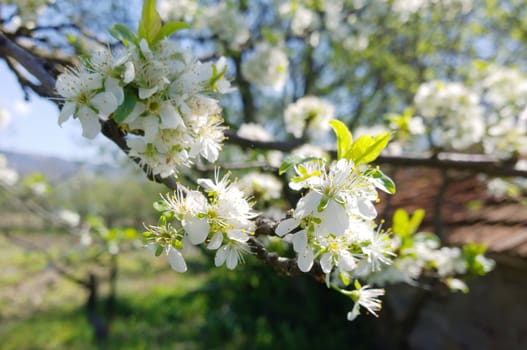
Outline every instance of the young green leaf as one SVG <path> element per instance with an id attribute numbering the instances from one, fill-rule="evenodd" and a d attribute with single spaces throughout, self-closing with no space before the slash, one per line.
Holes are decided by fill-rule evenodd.
<path id="1" fill-rule="evenodd" d="M 136 44 L 138 43 L 138 39 L 135 33 L 134 33 L 126 26 L 122 24 L 115 24 L 109 29 L 109 33 L 116 39 L 123 43 L 126 46 L 128 46 L 130 42 Z"/>
<path id="2" fill-rule="evenodd" d="M 387 193 L 391 194 L 395 194 L 396 190 L 395 184 L 391 178 L 387 176 L 379 169 L 372 169 L 371 174 L 372 175 L 370 175 L 374 182 L 376 187 L 382 190 Z"/>
<path id="3" fill-rule="evenodd" d="M 343 158 L 348 151 L 349 151 L 351 147 L 353 142 L 353 138 L 351 133 L 345 124 L 338 120 L 331 120 L 329 123 L 333 129 L 336 135 L 337 139 L 337 151 L 338 159 Z"/>
<path id="4" fill-rule="evenodd" d="M 425 210 L 421 209 L 417 209 L 413 214 L 410 219 L 408 223 L 408 227 L 407 228 L 409 235 L 412 235 L 417 232 L 418 229 L 425 215 Z"/>
<path id="5" fill-rule="evenodd" d="M 390 137 L 390 132 L 385 132 L 373 137 L 369 135 L 364 135 L 358 138 L 353 144 L 350 150 L 346 153 L 345 158 L 350 159 L 354 161 L 356 165 L 363 164 L 367 164 L 375 160 L 379 156 L 382 151 L 387 145 L 389 141 Z"/>
<path id="6" fill-rule="evenodd" d="M 393 216 L 393 220 L 392 227 L 394 233 L 401 237 L 407 237 L 408 235 L 408 228 L 410 220 L 409 217 L 408 213 L 404 209 L 400 208 L 395 211 L 395 212 Z"/>
<path id="7" fill-rule="evenodd" d="M 165 38 L 170 36 L 176 32 L 182 29 L 186 29 L 189 28 L 188 24 L 187 24 L 183 22 L 172 21 L 164 24 L 157 35 L 153 40 L 153 43 L 157 43 Z"/>
<path id="8" fill-rule="evenodd" d="M 125 96 L 122 104 L 117 108 L 113 114 L 113 119 L 118 123 L 122 123 L 128 116 L 133 110 L 135 106 L 137 101 L 137 97 L 135 92 L 130 89 L 124 89 Z"/>
<path id="9" fill-rule="evenodd" d="M 162 26 L 162 22 L 158 12 L 157 11 L 155 5 L 156 0 L 144 0 L 141 19 L 139 23 L 138 34 L 139 38 L 144 38 L 149 44 L 153 44 L 155 39 L 158 35 L 160 31 Z"/>

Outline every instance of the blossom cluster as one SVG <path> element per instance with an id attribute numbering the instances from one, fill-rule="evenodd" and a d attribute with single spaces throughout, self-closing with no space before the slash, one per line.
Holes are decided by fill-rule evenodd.
<path id="1" fill-rule="evenodd" d="M 378 198 L 377 188 L 385 189 L 376 179 L 375 175 L 378 170 L 364 165 L 355 165 L 353 161 L 343 158 L 328 164 L 321 160 L 306 162 L 295 167 L 297 176 L 292 179 L 289 185 L 294 190 L 306 189 L 307 193 L 297 204 L 290 218 L 284 220 L 276 227 L 276 235 L 290 239 L 297 256 L 297 263 L 300 270 L 306 272 L 311 270 L 315 261 L 318 261 L 329 285 L 334 276 L 348 279 L 359 271 L 375 271 L 390 263 L 393 254 L 389 236 L 377 228 L 373 220 L 378 215 L 373 204 Z M 377 307 L 369 311 L 374 313 Z"/>
<path id="2" fill-rule="evenodd" d="M 329 121 L 335 117 L 335 107 L 329 102 L 316 96 L 306 96 L 293 103 L 288 105 L 284 113 L 284 118 L 287 131 L 291 133 L 298 138 L 302 137 L 306 131 L 309 135 L 314 136 L 329 129 Z"/>
<path id="3" fill-rule="evenodd" d="M 527 153 L 527 76 L 517 69 L 504 67 L 497 65 L 491 64 L 483 68 L 476 70 L 475 76 L 474 90 L 480 94 L 483 104 L 489 107 L 487 118 L 487 135 L 483 140 L 484 149 L 486 153 L 493 154 L 505 158 L 509 155 L 517 151 L 521 153 Z"/>
<path id="4" fill-rule="evenodd" d="M 317 160 L 298 165 L 295 168 L 298 176 L 293 178 L 289 185 L 294 190 L 308 189 L 307 193 L 297 204 L 291 217 L 282 221 L 275 230 L 278 236 L 290 235 L 295 250 L 299 269 L 307 273 L 312 267 L 315 260 L 319 259 L 323 271 L 329 277 L 333 271 L 349 273 L 358 268 L 373 271 L 385 264 L 389 264 L 392 253 L 387 234 L 375 228 L 373 220 L 377 214 L 373 204 L 378 198 L 377 188 L 382 188 L 373 175 L 379 170 L 363 166 L 356 166 L 352 160 L 341 159 L 330 164 Z"/>
<path id="5" fill-rule="evenodd" d="M 207 249 L 216 251 L 215 262 L 216 266 L 226 265 L 228 269 L 234 269 L 243 258 L 244 254 L 250 252 L 248 242 L 255 229 L 254 219 L 256 215 L 247 196 L 236 182 L 232 182 L 229 178 L 229 173 L 220 179 L 217 172 L 215 180 L 207 179 L 199 179 L 198 183 L 206 194 L 196 190 L 190 190 L 181 185 L 175 194 L 163 196 L 161 205 L 165 214 L 158 226 L 148 226 L 146 235 L 150 246 L 155 247 L 159 254 L 164 251 L 168 256 L 169 261 L 173 269 L 179 272 L 184 272 L 187 268 L 182 251 L 187 246 L 205 244 Z"/>
<path id="6" fill-rule="evenodd" d="M 287 56 L 282 48 L 273 46 L 266 42 L 260 42 L 255 47 L 255 49 L 251 56 L 246 59 L 242 64 L 242 74 L 247 80 L 256 86 L 264 88 L 270 88 L 276 91 L 281 91 L 284 87 L 288 78 L 288 73 L 289 61 Z"/>
<path id="7" fill-rule="evenodd" d="M 273 175 L 264 173 L 256 172 L 253 171 L 246 174 L 240 178 L 240 184 L 244 190 L 250 193 L 253 197 L 264 201 L 268 201 L 281 198 L 283 186 L 281 181 Z"/>
<path id="8" fill-rule="evenodd" d="M 157 6 L 161 15 L 165 21 L 172 20 L 182 20 L 186 22 L 191 22 L 195 16 L 199 9 L 199 5 L 196 1 L 192 0 L 180 0 L 176 1 L 168 0 L 160 0 Z"/>
<path id="9" fill-rule="evenodd" d="M 73 68 L 59 76 L 56 87 L 59 94 L 64 97 L 65 102 L 59 117 L 60 125 L 72 115 L 81 121 L 84 137 L 93 138 L 101 131 L 101 122 L 112 118 L 127 134 L 127 145 L 130 149 L 129 155 L 140 159 L 140 165 L 147 165 L 154 175 L 165 177 L 176 173 L 179 166 L 187 166 L 199 155 L 212 162 L 217 159 L 224 138 L 220 105 L 213 92 L 224 93 L 230 91 L 230 83 L 223 78 L 226 68 L 226 59 L 220 59 L 216 64 L 200 62 L 176 43 L 167 39 L 150 45 L 144 38 L 136 44 L 131 44 L 116 53 L 108 49 L 95 54 L 89 59 L 84 60 L 79 67 Z"/>
<path id="10" fill-rule="evenodd" d="M 406 22 L 412 14 L 432 8 L 434 6 L 440 6 L 442 10 L 446 11 L 446 15 L 454 13 L 466 13 L 470 11 L 474 4 L 474 0 L 394 0 L 391 5 L 391 9 L 400 16 L 401 21 Z"/>
<path id="11" fill-rule="evenodd" d="M 421 276 L 434 277 L 455 291 L 460 290 L 465 292 L 469 289 L 459 277 L 468 273 L 479 275 L 486 274 L 494 268 L 494 261 L 485 257 L 485 247 L 477 244 L 468 244 L 461 247 L 442 247 L 438 236 L 428 232 L 418 232 L 418 227 L 424 217 L 424 210 L 418 210 L 410 217 L 404 209 L 397 209 L 393 217 L 393 234 L 391 238 L 391 245 L 398 255 L 392 260 L 392 264 L 381 270 L 371 273 L 362 270 L 354 277 L 364 279 L 369 283 L 380 286 L 402 282 L 414 285 L 419 283 Z"/>
<path id="12" fill-rule="evenodd" d="M 290 24 L 292 32 L 297 35 L 302 35 L 307 31 L 314 28 L 318 27 L 319 23 L 319 19 L 315 11 L 306 6 L 300 1 L 294 2 L 280 2 L 278 8 L 278 13 L 283 17 L 290 19 Z"/>
<path id="13" fill-rule="evenodd" d="M 218 35 L 219 39 L 228 45 L 231 50 L 240 50 L 241 46 L 249 40 L 250 34 L 248 25 L 244 16 L 236 10 L 236 8 L 224 2 L 220 2 L 219 4 L 207 7 L 203 9 L 203 13 L 199 17 L 200 26 L 204 27 L 211 33 Z"/>
<path id="14" fill-rule="evenodd" d="M 452 148 L 456 150 L 465 150 L 481 141 L 485 131 L 484 109 L 480 104 L 479 95 L 459 82 L 428 81 L 420 86 L 415 96 L 414 101 L 417 115 L 421 116 L 431 132 L 431 136 L 432 146 L 444 148 L 448 149 Z"/>

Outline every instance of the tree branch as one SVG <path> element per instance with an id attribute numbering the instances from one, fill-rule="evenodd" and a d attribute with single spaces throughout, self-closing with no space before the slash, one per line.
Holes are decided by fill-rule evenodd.
<path id="1" fill-rule="evenodd" d="M 0 56 L 5 58 L 10 57 L 15 60 L 38 80 L 42 87 L 42 91 L 36 91 L 41 97 L 51 97 L 55 98 L 59 97 L 55 92 L 55 84 L 56 80 L 54 76 L 50 74 L 47 68 L 47 62 L 38 57 L 17 44 L 11 40 L 0 30 Z"/>
<path id="2" fill-rule="evenodd" d="M 512 177 L 512 176 L 527 177 L 527 170 L 522 167 L 518 167 L 515 161 L 503 160 L 490 155 L 480 154 L 470 154 L 447 152 L 440 152 L 436 156 L 424 155 L 382 155 L 377 158 L 375 163 L 402 167 L 422 167 L 457 170 L 473 173 L 482 173 L 493 176 Z M 227 138 L 226 142 L 238 145 L 245 148 L 268 150 L 277 150 L 285 152 L 289 152 L 302 144 L 301 140 L 285 141 L 273 141 L 269 142 L 246 139 L 229 130 L 226 134 Z M 337 152 L 333 149 L 326 149 L 334 158 Z"/>

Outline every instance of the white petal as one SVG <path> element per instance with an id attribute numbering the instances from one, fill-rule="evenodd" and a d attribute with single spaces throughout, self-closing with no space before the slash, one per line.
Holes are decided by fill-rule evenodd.
<path id="1" fill-rule="evenodd" d="M 62 108 L 59 117 L 58 121 L 59 125 L 61 125 L 67 120 L 68 120 L 75 111 L 76 107 L 76 104 L 71 102 L 66 102 Z"/>
<path id="2" fill-rule="evenodd" d="M 224 264 L 225 260 L 226 260 L 227 250 L 227 246 L 224 246 L 217 250 L 215 257 L 215 266 L 218 267 Z"/>
<path id="3" fill-rule="evenodd" d="M 151 88 L 139 88 L 139 98 L 142 99 L 146 99 L 153 95 L 156 91 L 157 93 L 158 88 L 159 87 L 155 86 Z"/>
<path id="4" fill-rule="evenodd" d="M 227 231 L 227 236 L 232 240 L 239 242 L 247 242 L 249 239 L 250 238 L 248 234 L 246 233 L 241 229 L 232 229 Z"/>
<path id="5" fill-rule="evenodd" d="M 226 265 L 228 269 L 232 270 L 237 266 L 238 262 L 238 254 L 234 248 L 231 248 L 227 250 Z"/>
<path id="6" fill-rule="evenodd" d="M 105 82 L 105 91 L 112 94 L 115 98 L 118 106 L 122 104 L 124 100 L 124 93 L 123 89 L 120 85 L 118 80 L 114 78 L 108 77 Z"/>
<path id="7" fill-rule="evenodd" d="M 328 274 L 332 269 L 333 267 L 333 258 L 331 253 L 327 252 L 321 256 L 320 261 L 321 267 L 324 273 Z"/>
<path id="8" fill-rule="evenodd" d="M 359 215 L 368 220 L 374 219 L 377 215 L 376 209 L 371 201 L 367 199 L 359 197 L 358 199 L 357 197 L 357 202 L 359 213 Z"/>
<path id="9" fill-rule="evenodd" d="M 322 198 L 322 195 L 314 191 L 310 191 L 307 195 L 300 199 L 298 203 L 294 213 L 294 217 L 299 219 L 308 216 L 316 210 Z"/>
<path id="10" fill-rule="evenodd" d="M 189 240 L 193 245 L 197 245 L 203 243 L 209 234 L 210 228 L 209 221 L 205 218 L 198 218 L 188 214 L 182 222 L 182 225 L 186 232 L 188 236 Z"/>
<path id="11" fill-rule="evenodd" d="M 163 103 L 160 109 L 160 114 L 162 121 L 162 127 L 170 129 L 176 129 L 180 126 L 184 126 L 184 123 L 181 117 L 174 107 L 169 103 Z"/>
<path id="12" fill-rule="evenodd" d="M 134 80 L 135 76 L 135 68 L 132 61 L 131 63 L 130 61 L 126 63 L 125 68 L 126 66 L 125 71 L 123 75 L 123 81 L 126 85 L 127 84 Z"/>
<path id="13" fill-rule="evenodd" d="M 289 218 L 280 222 L 276 229 L 275 228 L 275 233 L 279 236 L 283 236 L 288 233 L 290 232 L 300 224 L 300 220 L 295 218 Z"/>
<path id="14" fill-rule="evenodd" d="M 348 321 L 352 321 L 356 319 L 356 317 L 360 314 L 359 309 L 359 304 L 360 303 L 356 302 L 353 308 L 349 313 L 348 311 L 347 317 Z"/>
<path id="15" fill-rule="evenodd" d="M 89 139 L 93 139 L 100 132 L 101 128 L 98 117 L 94 111 L 92 111 L 89 107 L 84 106 L 79 109 L 78 116 L 82 126 L 83 132 L 83 136 Z"/>
<path id="16" fill-rule="evenodd" d="M 309 272 L 313 265 L 313 251 L 309 248 L 307 248 L 304 252 L 298 255 L 297 259 L 297 263 L 299 268 L 302 272 Z"/>
<path id="17" fill-rule="evenodd" d="M 307 248 L 307 242 L 308 244 L 307 237 L 307 230 L 304 229 L 292 235 L 293 248 L 295 252 L 304 252 Z"/>
<path id="18" fill-rule="evenodd" d="M 203 179 L 203 178 L 197 180 L 198 185 L 199 185 L 206 190 L 213 190 L 217 187 L 211 179 Z"/>
<path id="19" fill-rule="evenodd" d="M 217 71 L 221 72 L 225 68 L 227 64 L 227 60 L 226 60 L 225 56 L 221 56 L 216 62 L 215 64 Z"/>
<path id="20" fill-rule="evenodd" d="M 206 212 L 207 210 L 208 202 L 206 197 L 201 192 L 194 190 L 187 192 L 186 202 L 185 200 L 185 202 L 188 207 L 192 210 L 199 212 Z"/>
<path id="21" fill-rule="evenodd" d="M 341 270 L 346 271 L 350 271 L 354 269 L 356 265 L 355 260 L 349 251 L 348 251 L 343 250 L 339 252 L 339 258 L 338 263 Z"/>
<path id="22" fill-rule="evenodd" d="M 171 246 L 169 246 L 168 251 L 168 259 L 172 269 L 178 272 L 184 272 L 187 270 L 187 266 L 185 261 L 180 251 L 176 249 Z"/>
<path id="23" fill-rule="evenodd" d="M 157 118 L 153 116 L 142 117 L 141 120 L 143 125 L 144 135 L 145 140 L 150 143 L 154 142 L 158 137 L 158 133 L 159 123 Z"/>
<path id="24" fill-rule="evenodd" d="M 222 233 L 218 231 L 219 232 L 214 233 L 208 245 L 207 244 L 207 249 L 211 250 L 215 250 L 219 248 L 221 245 L 223 241 L 223 235 Z"/>
<path id="25" fill-rule="evenodd" d="M 218 159 L 219 155 L 219 149 L 213 144 L 209 142 L 204 145 L 206 146 L 202 148 L 200 152 L 201 155 L 210 162 L 213 163 Z"/>
<path id="26" fill-rule="evenodd" d="M 146 149 L 147 145 L 144 139 L 142 138 L 128 138 L 126 141 L 127 145 L 131 150 L 136 152 L 139 153 L 143 153 Z"/>
<path id="27" fill-rule="evenodd" d="M 80 89 L 85 90 L 96 90 L 102 87 L 103 83 L 103 80 L 101 75 L 97 73 L 84 73 L 80 74 L 79 79 L 81 85 Z"/>
<path id="28" fill-rule="evenodd" d="M 318 216 L 322 219 L 321 223 L 318 228 L 321 234 L 333 234 L 339 236 L 343 234 L 349 225 L 349 217 L 345 208 L 337 202 L 330 200 L 327 206 L 321 214 L 320 212 Z"/>
<path id="29" fill-rule="evenodd" d="M 117 101 L 114 95 L 108 92 L 102 92 L 93 97 L 90 103 L 97 108 L 100 114 L 106 117 L 115 111 L 117 107 Z"/>

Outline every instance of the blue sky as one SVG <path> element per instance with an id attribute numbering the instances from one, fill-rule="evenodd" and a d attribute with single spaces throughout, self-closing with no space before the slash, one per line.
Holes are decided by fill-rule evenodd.
<path id="1" fill-rule="evenodd" d="M 80 124 L 77 120 L 71 119 L 59 127 L 57 122 L 58 114 L 58 108 L 52 103 L 33 94 L 29 102 L 24 101 L 23 93 L 14 76 L 8 69 L 4 62 L 0 61 L 0 104 L 9 112 L 10 120 L 7 125 L 0 129 L 0 151 L 5 150 L 36 154 L 57 156 L 71 160 L 77 160 L 96 161 L 100 156 L 100 145 L 110 143 L 100 135 L 93 141 L 82 138 Z"/>

